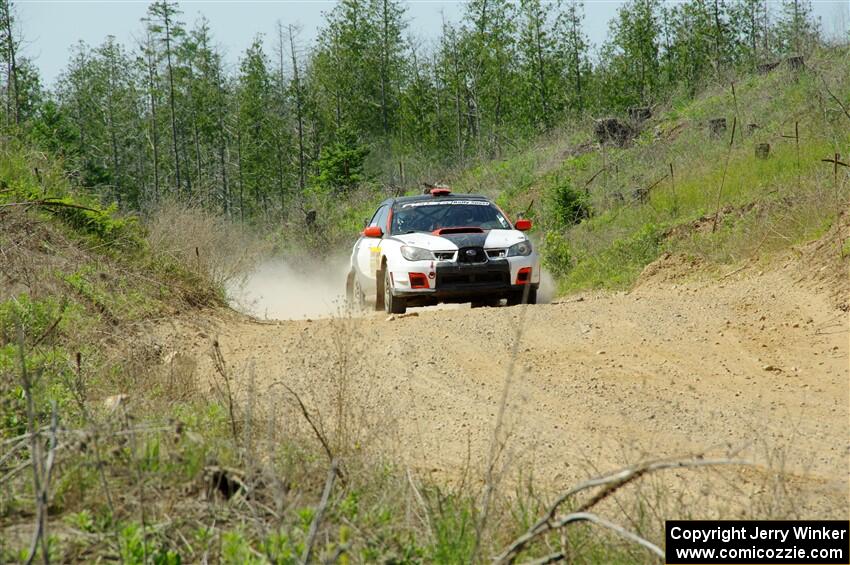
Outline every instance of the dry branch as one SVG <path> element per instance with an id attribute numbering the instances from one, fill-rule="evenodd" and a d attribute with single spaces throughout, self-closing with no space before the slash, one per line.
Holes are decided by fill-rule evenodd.
<path id="1" fill-rule="evenodd" d="M 566 520 L 570 516 L 584 516 L 589 510 L 621 488 L 647 474 L 667 469 L 728 465 L 752 465 L 748 461 L 732 459 L 704 459 L 700 455 L 689 459 L 679 460 L 662 460 L 648 462 L 616 471 L 612 473 L 588 480 L 573 487 L 560 495 L 547 511 L 543 517 L 524 534 L 511 543 L 505 551 L 494 559 L 495 564 L 513 563 L 517 557 L 529 544 L 540 536 L 577 521 L 594 521 L 585 517 Z M 590 499 L 578 507 L 576 511 L 556 520 L 558 509 L 567 501 L 579 493 L 597 487 L 604 487 Z M 596 524 L 606 526 L 597 521 Z"/>
<path id="2" fill-rule="evenodd" d="M 591 513 L 583 512 L 571 513 L 559 519 L 555 525 L 554 529 L 559 529 L 572 523 L 583 522 L 588 522 L 612 531 L 618 535 L 645 548 L 663 560 L 665 556 L 664 552 L 660 547 L 617 524 Z M 541 563 L 552 563 L 566 559 L 563 551 L 548 555 L 540 560 L 529 562 L 534 564 Z"/>
<path id="3" fill-rule="evenodd" d="M 232 391 L 230 384 L 230 375 L 228 374 L 225 360 L 221 351 L 218 339 L 213 340 L 213 359 L 216 370 L 224 381 L 226 399 L 228 403 L 228 410 L 230 418 L 232 436 L 236 445 L 239 445 L 238 431 L 236 426 L 235 409 Z"/>
<path id="4" fill-rule="evenodd" d="M 28 207 L 36 206 L 49 207 L 56 207 L 73 208 L 98 213 L 102 212 L 100 210 L 77 204 L 48 199 L 41 199 L 43 200 L 38 200 L 15 202 L 0 204 L 0 208 L 15 207 L 19 206 Z"/>
<path id="5" fill-rule="evenodd" d="M 294 397 L 298 404 L 302 414 L 312 429 L 323 448 L 336 474 L 345 486 L 345 478 L 343 472 L 335 462 L 336 460 L 328 442 L 324 435 L 317 426 L 299 395 L 287 385 L 283 383 L 278 383 L 282 386 Z"/>
<path id="6" fill-rule="evenodd" d="M 332 460 L 331 464 L 325 484 L 320 504 L 312 521 L 309 531 L 307 540 L 302 558 L 302 563 L 306 564 L 310 562 L 312 550 L 323 516 L 328 504 L 335 479 L 338 475 L 339 471 L 336 460 Z"/>

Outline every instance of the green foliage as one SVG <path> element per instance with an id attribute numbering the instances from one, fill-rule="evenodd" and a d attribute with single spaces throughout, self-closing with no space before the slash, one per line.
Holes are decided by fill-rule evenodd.
<path id="1" fill-rule="evenodd" d="M 631 285 L 644 266 L 656 258 L 659 252 L 662 240 L 662 230 L 658 225 L 648 224 L 631 235 L 614 241 L 609 247 L 596 254 L 580 256 L 573 268 L 562 281 L 561 290 L 566 291 L 588 288 L 622 289 Z"/>
<path id="2" fill-rule="evenodd" d="M 554 219 L 556 227 L 562 229 L 579 223 L 592 215 L 588 195 L 574 188 L 567 178 L 557 183 L 550 192 L 548 200 L 548 216 Z"/>
<path id="3" fill-rule="evenodd" d="M 367 179 L 364 173 L 364 162 L 370 151 L 367 145 L 359 143 L 351 129 L 345 128 L 338 132 L 338 137 L 330 144 L 323 148 L 316 165 L 318 171 L 315 180 L 319 187 L 335 193 L 349 192 Z"/>
<path id="4" fill-rule="evenodd" d="M 0 435 L 15 436 L 26 432 L 26 399 L 20 378 L 21 362 L 21 353 L 17 329 L 22 330 L 24 341 L 24 361 L 33 381 L 36 417 L 45 421 L 51 410 L 51 402 L 56 402 L 61 410 L 70 402 L 70 395 L 64 384 L 70 374 L 69 357 L 66 351 L 60 347 L 35 347 L 46 341 L 50 332 L 62 333 L 70 330 L 79 315 L 78 309 L 50 298 L 43 300 L 33 300 L 25 294 L 0 303 L 0 385 L 0 415 Z M 47 343 L 55 343 L 57 338 L 54 334 Z"/>
<path id="5" fill-rule="evenodd" d="M 143 565 L 149 562 L 159 565 L 180 565 L 182 561 L 178 553 L 160 545 L 154 534 L 145 531 L 138 523 L 130 523 L 121 529 L 119 539 L 122 561 L 129 565 Z"/>
<path id="6" fill-rule="evenodd" d="M 426 549 L 427 561 L 438 563 L 469 563 L 475 544 L 475 517 L 472 505 L 466 500 L 461 497 L 450 495 L 444 495 L 438 492 L 436 496 L 440 499 L 439 510 L 433 518 L 434 543 Z"/>
<path id="7" fill-rule="evenodd" d="M 807 1 L 784 1 L 779 19 L 765 21 L 766 0 L 706 3 L 694 0 L 673 5 L 656 0 L 631 0 L 618 8 L 596 61 L 590 57 L 581 2 L 477 0 L 466 3 L 461 22 L 446 23 L 433 49 L 407 42 L 406 5 L 399 0 L 342 0 L 327 12 L 314 46 L 306 52 L 292 27 L 279 25 L 271 58 L 259 36 L 240 57 L 238 71 L 228 76 L 210 24 L 203 17 L 190 30 L 181 20 L 179 5 L 158 1 L 149 7 L 139 48 L 125 48 L 110 37 L 101 46 L 76 45 L 55 89 L 42 94 L 31 64 L 20 63 L 17 110 L 24 119 L 20 130 L 41 148 L 62 156 L 66 171 L 76 185 L 123 209 L 150 210 L 167 197 L 183 198 L 241 221 L 276 227 L 283 220 L 300 230 L 299 214 L 313 191 L 353 192 L 375 179 L 386 187 L 408 189 L 474 163 L 508 156 L 519 144 L 588 115 L 623 114 L 632 106 L 657 104 L 671 98 L 690 100 L 706 83 L 728 83 L 728 78 L 783 53 L 807 53 L 823 41 Z M 99 237 L 117 238 L 123 228 L 96 214 L 63 210 L 71 223 Z"/>
<path id="8" fill-rule="evenodd" d="M 264 560 L 256 556 L 252 549 L 251 545 L 242 533 L 238 531 L 228 531 L 222 535 L 222 551 L 221 555 L 223 563 L 236 565 L 237 564 L 258 565 L 264 563 Z"/>
<path id="9" fill-rule="evenodd" d="M 573 254 L 567 241 L 562 233 L 554 231 L 545 232 L 541 251 L 543 267 L 556 277 L 563 277 L 572 269 Z"/>

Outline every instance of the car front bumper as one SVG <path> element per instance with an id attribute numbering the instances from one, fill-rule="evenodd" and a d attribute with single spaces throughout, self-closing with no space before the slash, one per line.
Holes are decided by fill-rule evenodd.
<path id="1" fill-rule="evenodd" d="M 449 302 L 456 303 L 475 301 L 497 300 L 522 290 L 527 283 L 536 288 L 540 281 L 539 257 L 535 252 L 528 256 L 491 259 L 482 263 L 437 262 L 433 261 L 404 261 L 389 265 L 394 295 L 407 298 L 409 305 L 424 305 Z M 427 281 L 427 287 L 416 288 L 418 282 L 420 286 L 423 280 Z M 523 279 L 521 272 L 527 272 L 530 268 L 530 274 Z M 425 277 L 416 277 L 420 273 Z"/>

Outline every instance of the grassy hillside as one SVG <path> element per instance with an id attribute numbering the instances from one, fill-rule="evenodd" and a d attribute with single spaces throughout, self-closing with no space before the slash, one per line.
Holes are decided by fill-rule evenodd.
<path id="1" fill-rule="evenodd" d="M 831 224 L 850 198 L 850 169 L 839 167 L 836 183 L 832 164 L 821 162 L 839 152 L 846 163 L 850 148 L 850 57 L 845 49 L 821 51 L 808 60 L 804 71 L 791 71 L 785 63 L 767 75 L 742 75 L 731 85 L 713 85 L 693 101 L 675 101 L 654 109 L 654 117 L 642 124 L 639 135 L 624 147 L 607 146 L 603 149 L 594 141 L 592 122 L 573 124 L 514 156 L 469 169 L 453 181 L 457 190 L 494 194 L 510 213 L 525 211 L 538 222 L 537 235 L 543 244 L 547 266 L 557 275 L 562 293 L 589 288 L 625 288 L 632 284 L 644 266 L 665 251 L 680 252 L 712 262 L 730 263 L 762 257 L 776 250 L 817 237 Z M 720 136 L 710 135 L 708 121 L 715 118 L 726 118 L 727 128 Z M 770 143 L 770 156 L 765 161 L 754 157 L 757 144 Z M 571 217 L 576 202 L 589 209 L 589 217 Z M 799 132 L 799 145 L 794 137 L 796 126 Z M 736 135 L 731 140 L 733 121 Z"/>

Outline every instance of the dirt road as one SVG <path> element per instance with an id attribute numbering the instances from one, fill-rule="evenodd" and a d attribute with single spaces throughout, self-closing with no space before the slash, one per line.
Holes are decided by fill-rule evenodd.
<path id="1" fill-rule="evenodd" d="M 594 469 L 608 470 L 643 458 L 735 450 L 804 484 L 817 500 L 811 506 L 826 516 L 847 513 L 849 403 L 847 314 L 836 306 L 835 295 L 822 288 L 798 265 L 785 265 L 763 274 L 754 266 L 724 278 L 692 276 L 686 265 L 651 267 L 643 283 L 631 292 L 590 294 L 553 304 L 510 308 L 428 310 L 395 319 L 374 312 L 354 319 L 217 324 L 216 331 L 226 360 L 237 376 L 243 401 L 280 415 L 283 427 L 301 420 L 280 382 L 294 389 L 321 418 L 328 432 L 404 461 L 422 473 L 451 476 L 487 461 L 506 383 L 510 372 L 502 431 L 511 461 L 521 461 L 544 481 L 561 486 L 585 477 Z M 515 363 L 511 359 L 518 336 Z"/>

